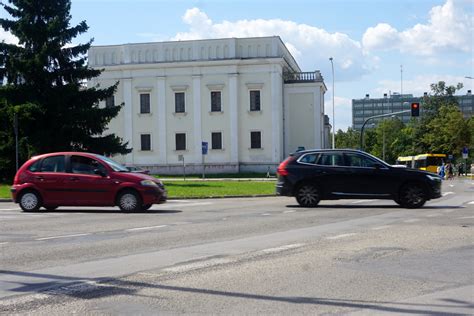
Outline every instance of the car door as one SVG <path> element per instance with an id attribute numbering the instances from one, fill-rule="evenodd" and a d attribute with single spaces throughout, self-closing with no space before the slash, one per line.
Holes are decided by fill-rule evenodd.
<path id="1" fill-rule="evenodd" d="M 107 168 L 102 163 L 95 159 L 86 156 L 76 155 L 70 155 L 70 165 L 69 176 L 65 181 L 67 187 L 70 193 L 69 205 L 113 205 L 112 188 L 112 182 L 108 174 Z M 103 175 L 96 174 L 96 170 L 100 170 Z"/>
<path id="2" fill-rule="evenodd" d="M 348 173 L 347 168 L 344 163 L 344 160 L 342 152 L 323 152 L 319 157 L 317 164 L 318 168 L 322 174 L 321 179 L 321 183 L 323 190 L 326 194 L 335 195 L 339 195 L 344 193 L 345 185 L 346 178 Z"/>
<path id="3" fill-rule="evenodd" d="M 31 181 L 41 194 L 44 204 L 48 204 L 52 205 L 57 204 L 61 204 L 65 197 L 64 186 L 64 182 L 68 175 L 66 172 L 65 163 L 65 155 L 54 155 L 43 158 L 41 162 L 37 165 L 38 169 L 30 170 L 32 173 L 32 177 Z"/>
<path id="4" fill-rule="evenodd" d="M 350 175 L 347 179 L 346 184 L 347 185 L 346 192 L 356 195 L 361 195 L 377 197 L 377 196 L 384 197 L 391 195 L 392 187 L 394 182 L 391 178 L 390 169 L 379 161 L 359 153 L 345 153 L 344 156 L 347 167 Z"/>

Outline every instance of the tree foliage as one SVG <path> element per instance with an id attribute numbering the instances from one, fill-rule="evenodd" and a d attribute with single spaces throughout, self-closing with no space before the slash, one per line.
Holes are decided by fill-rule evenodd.
<path id="1" fill-rule="evenodd" d="M 71 2 L 67 0 L 8 0 L 8 4 L 2 3 L 4 9 L 12 19 L 0 18 L 0 27 L 18 37 L 19 45 L 0 43 L 0 77 L 6 78 L 6 84 L 0 88 L 0 119 L 7 128 L 1 132 L 0 158 L 11 169 L 11 159 L 13 131 L 13 114 L 18 112 L 20 138 L 23 143 L 21 157 L 23 161 L 33 154 L 56 151 L 76 150 L 103 153 L 126 153 L 130 151 L 116 135 L 104 135 L 107 125 L 119 112 L 122 106 L 99 107 L 99 102 L 113 95 L 118 83 L 108 88 L 102 89 L 98 86 L 86 89 L 85 82 L 100 75 L 100 71 L 87 66 L 86 54 L 93 40 L 85 44 L 72 45 L 72 39 L 87 31 L 88 27 L 85 20 L 75 26 L 70 26 L 71 17 L 70 12 Z M 0 172 L 5 176 L 5 167 Z"/>

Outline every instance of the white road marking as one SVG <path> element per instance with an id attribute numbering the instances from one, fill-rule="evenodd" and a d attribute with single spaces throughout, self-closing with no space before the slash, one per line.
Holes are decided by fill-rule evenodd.
<path id="1" fill-rule="evenodd" d="M 472 201 L 467 204 L 473 205 L 474 203 L 474 201 Z"/>
<path id="2" fill-rule="evenodd" d="M 164 209 L 182 207 L 187 207 L 196 206 L 209 205 L 214 204 L 211 202 L 198 202 L 194 203 L 182 203 L 173 205 L 163 204 L 159 206 L 163 208 L 165 208 Z"/>
<path id="3" fill-rule="evenodd" d="M 179 273 L 180 272 L 184 272 L 201 268 L 203 268 L 215 266 L 220 264 L 224 264 L 233 262 L 233 260 L 224 258 L 215 258 L 215 259 L 192 263 L 163 269 L 164 271 L 169 272 Z"/>
<path id="4" fill-rule="evenodd" d="M 445 192 L 441 194 L 443 195 L 441 196 L 445 196 L 450 195 L 455 193 L 453 192 Z"/>
<path id="5" fill-rule="evenodd" d="M 0 245 L 4 245 L 10 243 L 8 242 L 0 242 Z"/>
<path id="6" fill-rule="evenodd" d="M 13 211 L 20 210 L 20 208 L 11 208 L 7 209 L 0 209 L 0 211 Z"/>
<path id="7" fill-rule="evenodd" d="M 326 237 L 326 239 L 331 240 L 339 239 L 348 237 L 353 236 L 358 234 L 354 233 L 346 233 L 348 234 L 344 234 L 328 237 Z"/>
<path id="8" fill-rule="evenodd" d="M 130 232 L 134 231 L 149 230 L 153 229 L 166 227 L 168 225 L 160 225 L 156 226 L 142 227 L 127 229 L 124 231 Z"/>
<path id="9" fill-rule="evenodd" d="M 456 219 L 473 219 L 474 217 L 474 216 L 467 216 L 463 217 L 459 217 Z"/>
<path id="10" fill-rule="evenodd" d="M 39 238 L 35 239 L 35 240 L 39 241 L 44 240 L 57 239 L 62 238 L 66 238 L 77 237 L 81 236 L 92 235 L 89 233 L 85 233 L 81 234 L 75 234 L 69 235 L 55 236 Z"/>
<path id="11" fill-rule="evenodd" d="M 291 244 L 283 246 L 261 250 L 261 252 L 266 253 L 274 253 L 284 251 L 290 249 L 300 248 L 301 247 L 305 245 L 306 244 L 300 243 L 296 244 Z"/>
<path id="12" fill-rule="evenodd" d="M 266 213 L 264 213 L 260 215 L 264 216 L 269 216 L 272 214 Z"/>
<path id="13" fill-rule="evenodd" d="M 420 221 L 420 219 L 409 219 L 404 221 L 406 223 L 412 223 Z"/>
<path id="14" fill-rule="evenodd" d="M 450 184 L 449 187 L 454 187 L 456 185 Z"/>
<path id="15" fill-rule="evenodd" d="M 392 227 L 389 225 L 383 225 L 385 226 L 381 226 L 372 228 L 372 230 L 379 230 L 386 229 Z"/>
<path id="16" fill-rule="evenodd" d="M 285 212 L 282 212 L 287 214 L 288 213 L 293 213 L 297 211 L 291 210 L 287 211 L 283 211 Z"/>
<path id="17" fill-rule="evenodd" d="M 351 202 L 351 204 L 357 204 L 367 202 L 371 202 L 376 200 L 371 199 L 367 199 L 365 200 L 359 200 Z"/>
<path id="18" fill-rule="evenodd" d="M 427 214 L 426 217 L 438 217 L 443 215 L 437 213 L 435 214 Z"/>
<path id="19" fill-rule="evenodd" d="M 447 213 L 451 213 L 455 211 L 454 209 L 447 209 L 449 210 L 445 210 L 442 212 Z"/>

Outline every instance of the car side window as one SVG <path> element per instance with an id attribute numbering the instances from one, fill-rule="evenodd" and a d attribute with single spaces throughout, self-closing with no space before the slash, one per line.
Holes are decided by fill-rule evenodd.
<path id="1" fill-rule="evenodd" d="M 106 173 L 106 169 L 105 168 L 101 163 L 94 159 L 88 157 L 78 156 L 71 156 L 71 172 L 77 174 L 86 174 L 93 175 L 95 174 L 94 170 L 97 169 L 101 170 L 104 174 Z"/>
<path id="2" fill-rule="evenodd" d="M 375 168 L 376 165 L 380 165 L 381 164 L 374 160 L 359 154 L 351 153 L 347 153 L 346 156 L 347 165 L 353 167 Z"/>
<path id="3" fill-rule="evenodd" d="M 317 159 L 319 156 L 319 154 L 317 153 L 313 153 L 311 154 L 307 154 L 302 157 L 299 161 L 299 162 L 303 163 L 312 164 L 316 164 Z"/>
<path id="4" fill-rule="evenodd" d="M 65 172 L 65 156 L 63 155 L 59 155 L 57 156 L 53 156 L 47 157 L 42 160 L 41 166 L 39 170 L 36 170 L 36 172 Z"/>
<path id="5" fill-rule="evenodd" d="M 343 157 L 341 153 L 325 153 L 321 154 L 319 159 L 318 161 L 318 165 L 333 166 L 344 166 L 344 162 Z"/>
<path id="6" fill-rule="evenodd" d="M 40 159 L 39 159 L 34 162 L 34 163 L 29 166 L 28 170 L 31 172 L 38 172 L 40 171 L 41 161 Z"/>

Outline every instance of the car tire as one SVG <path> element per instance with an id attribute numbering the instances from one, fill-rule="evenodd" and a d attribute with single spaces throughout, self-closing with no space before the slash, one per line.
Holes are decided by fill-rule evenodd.
<path id="1" fill-rule="evenodd" d="M 316 207 L 318 204 L 321 198 L 320 191 L 317 186 L 316 186 L 312 184 L 302 184 L 297 188 L 295 196 L 297 201 L 301 207 Z"/>
<path id="2" fill-rule="evenodd" d="M 27 191 L 23 193 L 22 193 L 18 200 L 21 208 L 24 212 L 33 212 L 38 211 L 41 206 L 41 196 L 35 191 Z"/>
<path id="3" fill-rule="evenodd" d="M 142 210 L 142 202 L 141 198 L 138 193 L 132 190 L 125 190 L 120 193 L 117 199 L 117 203 L 120 209 L 125 212 L 134 212 Z"/>
<path id="4" fill-rule="evenodd" d="M 423 187 L 420 184 L 413 183 L 407 184 L 402 187 L 400 191 L 398 200 L 400 205 L 406 208 L 413 209 L 422 207 L 425 203 L 427 199 L 425 191 Z"/>
<path id="5" fill-rule="evenodd" d="M 152 204 L 146 204 L 141 206 L 143 207 L 141 209 L 144 211 L 149 210 L 147 209 L 151 208 Z"/>

